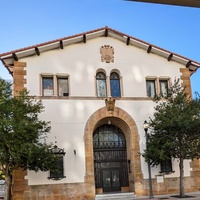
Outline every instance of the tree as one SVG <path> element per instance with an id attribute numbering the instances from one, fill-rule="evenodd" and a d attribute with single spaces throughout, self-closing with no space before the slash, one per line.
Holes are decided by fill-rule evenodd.
<path id="1" fill-rule="evenodd" d="M 174 158 L 179 159 L 180 179 L 180 197 L 185 197 L 184 186 L 184 166 L 183 164 L 185 159 L 198 159 L 200 156 L 200 101 L 198 93 L 194 99 L 193 99 L 185 92 L 185 88 L 181 87 L 179 83 L 179 80 L 175 80 L 173 85 L 171 85 L 168 95 L 165 99 L 162 97 L 157 98 L 156 101 L 155 111 L 152 120 L 150 117 L 149 127 L 151 132 L 149 136 L 147 147 L 143 155 L 148 162 L 153 166 L 166 162 Z"/>
<path id="2" fill-rule="evenodd" d="M 39 119 L 39 115 L 44 109 L 42 102 L 29 95 L 29 93 L 25 90 L 21 91 L 18 96 L 12 97 L 12 91 L 11 84 L 0 78 L 0 168 L 5 176 L 5 195 L 4 200 L 11 200 L 11 191 L 12 175 L 13 171 L 20 168 L 26 170 L 26 169 L 38 171 L 38 170 L 45 171 L 55 168 L 55 165 L 54 165 L 56 157 L 51 150 L 53 145 L 42 142 L 50 130 L 49 122 L 46 122 Z"/>

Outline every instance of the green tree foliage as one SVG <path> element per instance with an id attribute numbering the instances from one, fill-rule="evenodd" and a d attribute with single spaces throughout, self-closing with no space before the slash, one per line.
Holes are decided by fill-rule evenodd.
<path id="1" fill-rule="evenodd" d="M 20 168 L 25 170 L 27 169 L 37 171 L 39 170 L 46 171 L 56 167 L 52 164 L 55 163 L 55 155 L 51 152 L 52 147 L 50 144 L 42 143 L 47 134 L 50 130 L 50 126 L 48 122 L 43 121 L 39 119 L 39 114 L 44 111 L 44 108 L 41 101 L 37 100 L 33 97 L 25 90 L 21 91 L 18 96 L 14 97 L 12 95 L 12 85 L 0 78 L 0 168 L 5 176 L 6 189 L 5 200 L 11 199 L 11 187 L 12 175 L 13 171 Z"/>
<path id="2" fill-rule="evenodd" d="M 4 180 L 5 179 L 5 175 L 3 173 L 1 169 L 0 172 L 0 180 Z"/>
<path id="3" fill-rule="evenodd" d="M 145 161 L 149 161 L 152 166 L 161 164 L 162 162 L 166 162 L 172 158 L 176 158 L 179 160 L 180 176 L 180 195 L 181 197 L 185 196 L 184 189 L 184 168 L 183 163 L 184 159 L 195 159 L 200 157 L 200 101 L 198 93 L 194 99 L 193 99 L 186 94 L 185 89 L 180 86 L 179 80 L 175 80 L 173 85 L 170 86 L 168 97 L 165 98 L 159 97 L 156 99 L 156 103 L 154 115 L 152 119 L 150 119 L 149 126 L 150 133 L 147 148 L 144 153 Z"/>

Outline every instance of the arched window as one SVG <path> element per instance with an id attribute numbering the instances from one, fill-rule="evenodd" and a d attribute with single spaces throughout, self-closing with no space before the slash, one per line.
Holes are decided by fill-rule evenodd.
<path id="1" fill-rule="evenodd" d="M 118 73 L 114 72 L 113 71 L 110 75 L 110 80 L 111 96 L 114 97 L 121 97 L 120 82 L 120 78 Z"/>
<path id="2" fill-rule="evenodd" d="M 126 142 L 124 134 L 117 126 L 111 125 L 104 125 L 95 130 L 93 138 L 93 144 L 95 149 L 102 149 L 107 148 L 105 149 L 114 148 L 123 148 L 121 149 L 126 148 Z"/>
<path id="3" fill-rule="evenodd" d="M 101 72 L 98 72 L 96 75 L 96 83 L 97 93 L 97 97 L 106 97 L 107 95 L 107 90 L 106 81 L 106 77 L 105 73 Z"/>

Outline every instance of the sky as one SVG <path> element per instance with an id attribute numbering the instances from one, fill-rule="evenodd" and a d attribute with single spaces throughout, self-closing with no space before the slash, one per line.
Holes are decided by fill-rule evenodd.
<path id="1" fill-rule="evenodd" d="M 40 0 L 1 0 L 0 9 L 0 53 L 4 53 L 13 50 L 37 44 L 72 35 L 81 33 L 108 26 L 119 31 L 165 49 L 181 55 L 195 61 L 200 62 L 200 8 L 185 7 L 179 6 L 165 5 L 117 0 L 50 0 L 46 1 Z M 192 92 L 200 92 L 200 69 L 191 76 Z M 0 61 L 0 77 L 8 80 L 13 79 Z"/>

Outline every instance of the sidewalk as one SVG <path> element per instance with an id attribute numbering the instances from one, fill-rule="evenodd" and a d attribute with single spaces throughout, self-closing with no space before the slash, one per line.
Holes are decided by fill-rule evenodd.
<path id="1" fill-rule="evenodd" d="M 174 199 L 191 200 L 200 200 L 200 190 L 199 192 L 185 193 L 186 197 L 182 198 L 178 198 L 178 194 L 174 194 L 162 195 L 154 195 L 154 198 L 152 199 L 157 200 L 165 200 L 169 199 L 173 200 L 172 199 L 176 200 Z M 149 200 L 149 196 L 141 196 L 137 197 L 137 196 L 132 200 Z"/>

